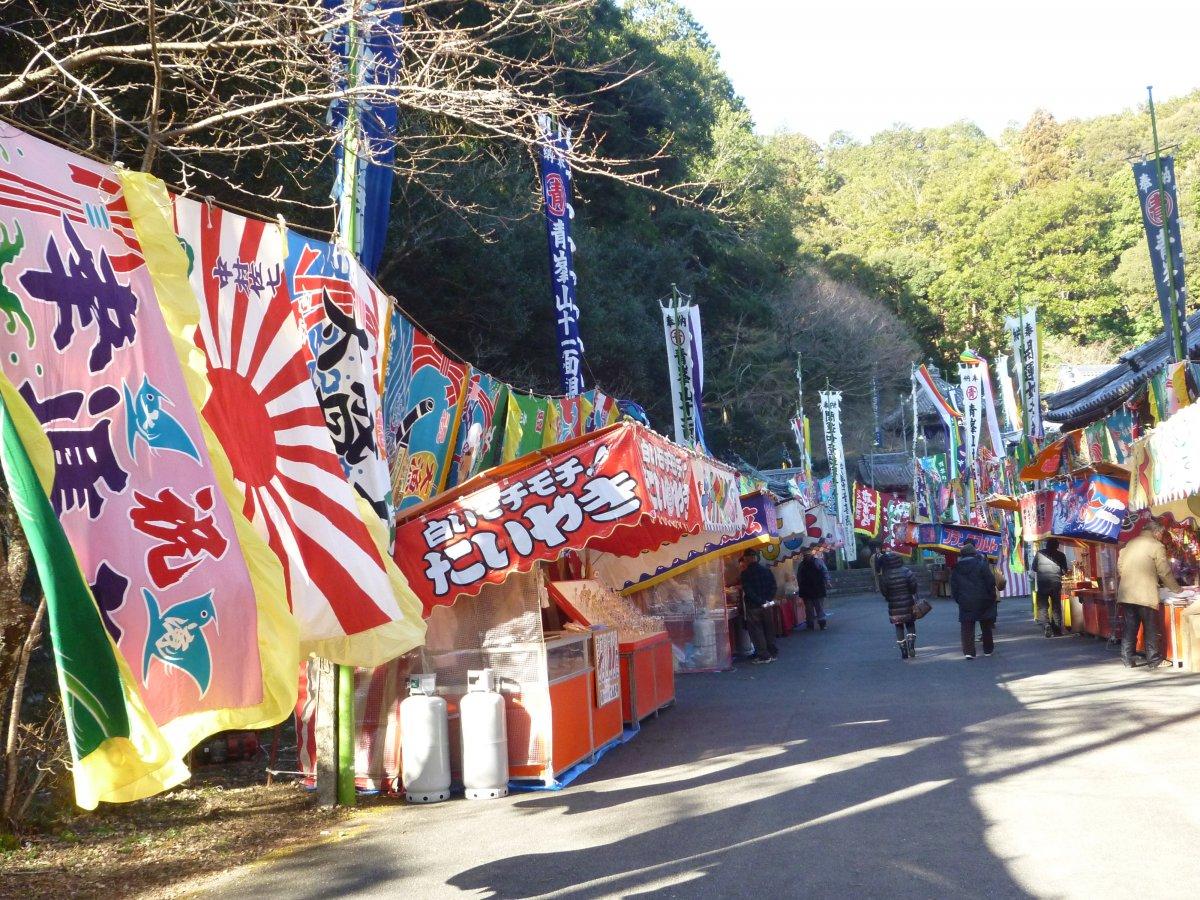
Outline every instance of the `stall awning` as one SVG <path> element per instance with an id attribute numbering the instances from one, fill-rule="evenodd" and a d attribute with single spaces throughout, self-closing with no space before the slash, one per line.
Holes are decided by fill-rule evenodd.
<path id="1" fill-rule="evenodd" d="M 646 589 L 690 570 L 706 562 L 749 549 L 770 546 L 778 534 L 778 516 L 772 496 L 765 490 L 740 497 L 741 526 L 734 534 L 719 533 L 706 529 L 663 546 L 643 552 L 635 556 L 601 553 L 592 556 L 589 561 L 595 572 L 606 583 L 627 594 Z"/>
<path id="2" fill-rule="evenodd" d="M 906 542 L 924 549 L 935 549 L 956 553 L 961 551 L 966 540 L 970 539 L 974 540 L 979 553 L 990 556 L 997 556 L 1001 550 L 1001 532 L 971 526 L 951 524 L 919 524 L 913 523 L 906 526 L 908 539 Z"/>
<path id="3" fill-rule="evenodd" d="M 1183 409 L 1156 427 L 1150 435 L 1137 443 L 1133 452 L 1129 503 L 1131 511 L 1157 507 L 1200 494 L 1200 404 L 1194 404 Z"/>
<path id="4" fill-rule="evenodd" d="M 734 534 L 743 522 L 734 469 L 675 445 L 641 425 L 622 423 L 497 467 L 408 512 L 398 522 L 393 556 L 427 610 L 478 594 L 485 584 L 500 584 L 513 573 L 530 571 L 537 562 L 556 560 L 564 551 L 590 548 L 630 557 L 705 530 L 725 535 Z"/>
<path id="5" fill-rule="evenodd" d="M 1129 478 L 1096 472 L 1085 472 L 1050 487 L 1024 494 L 1019 498 L 1022 522 L 1022 539 L 1029 544 L 1047 537 L 1056 537 L 1113 544 L 1118 541 L 1128 508 Z"/>

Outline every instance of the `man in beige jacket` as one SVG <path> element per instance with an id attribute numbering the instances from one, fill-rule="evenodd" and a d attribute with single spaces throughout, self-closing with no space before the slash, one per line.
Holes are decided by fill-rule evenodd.
<path id="1" fill-rule="evenodd" d="M 1149 672 L 1157 669 L 1163 661 L 1160 636 L 1159 603 L 1159 582 L 1172 590 L 1178 590 L 1179 586 L 1169 568 L 1165 549 L 1161 542 L 1163 527 L 1158 521 L 1151 520 L 1139 535 L 1133 539 L 1120 551 L 1118 559 L 1119 584 L 1117 597 L 1124 614 L 1124 628 L 1121 650 L 1122 663 L 1127 667 L 1135 666 L 1133 655 L 1140 626 L 1144 632 L 1146 667 Z"/>

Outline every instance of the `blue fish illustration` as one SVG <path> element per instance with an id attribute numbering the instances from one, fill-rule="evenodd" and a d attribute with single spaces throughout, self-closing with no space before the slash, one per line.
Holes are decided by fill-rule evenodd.
<path id="1" fill-rule="evenodd" d="M 200 463 L 200 457 L 192 440 L 177 419 L 163 408 L 163 403 L 175 405 L 145 377 L 135 396 L 131 393 L 126 383 L 122 382 L 126 411 L 126 435 L 130 454 L 136 462 L 136 443 L 140 437 L 152 451 L 158 449 L 170 450 L 184 454 Z"/>
<path id="2" fill-rule="evenodd" d="M 149 623 L 143 658 L 143 683 L 148 684 L 151 661 L 156 658 L 165 665 L 179 669 L 193 679 L 203 696 L 208 692 L 211 676 L 211 656 L 204 628 L 216 622 L 215 609 L 212 600 L 212 592 L 174 605 L 164 612 L 160 612 L 158 601 L 148 589 L 143 588 L 142 592 L 147 608 Z"/>

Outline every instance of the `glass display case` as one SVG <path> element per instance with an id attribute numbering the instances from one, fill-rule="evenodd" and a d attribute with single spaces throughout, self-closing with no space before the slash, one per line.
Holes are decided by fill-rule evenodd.
<path id="1" fill-rule="evenodd" d="M 545 642 L 547 681 L 551 683 L 586 674 L 590 667 L 590 654 L 591 638 L 590 634 L 574 634 L 566 632 L 547 633 Z"/>
<path id="2" fill-rule="evenodd" d="M 729 668 L 732 663 L 729 636 L 729 619 L 726 608 L 725 576 L 722 561 L 714 558 L 686 572 L 632 595 L 631 599 L 647 614 L 662 620 L 671 640 L 675 672 L 717 671 Z"/>

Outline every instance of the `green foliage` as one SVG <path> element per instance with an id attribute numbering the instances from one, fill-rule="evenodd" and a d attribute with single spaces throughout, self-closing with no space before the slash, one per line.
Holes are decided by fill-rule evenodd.
<path id="1" fill-rule="evenodd" d="M 685 8 L 674 0 L 601 1 L 589 10 L 578 41 L 554 49 L 573 69 L 556 89 L 594 97 L 588 129 L 599 134 L 610 157 L 632 159 L 658 157 L 658 185 L 691 185 L 698 204 L 688 205 L 581 172 L 575 178 L 577 273 L 589 382 L 640 401 L 658 427 L 669 432 L 666 362 L 658 303 L 676 284 L 702 306 L 707 364 L 706 426 L 713 449 L 776 465 L 791 442 L 787 422 L 795 407 L 794 354 L 804 352 L 811 416 L 819 387 L 845 391 L 847 436 L 861 445 L 870 429 L 870 377 L 880 379 L 885 416 L 908 389 L 909 363 L 922 355 L 949 364 L 966 343 L 987 354 L 1006 351 L 1003 321 L 1021 303 L 1037 302 L 1057 360 L 1094 359 L 1149 338 L 1161 328 L 1128 157 L 1149 145 L 1149 122 L 1142 108 L 1096 119 L 1060 122 L 1041 109 L 1024 125 L 994 140 L 968 121 L 931 129 L 892 128 L 863 143 L 839 133 L 824 147 L 798 134 L 758 136 L 710 41 Z M 548 392 L 557 387 L 553 324 L 534 159 L 492 148 L 486 160 L 457 166 L 438 197 L 401 185 L 394 204 L 393 245 L 382 281 L 409 311 L 460 355 L 515 383 Z M 1186 250 L 1193 259 L 1200 248 L 1193 220 L 1200 192 L 1200 93 L 1161 105 L 1160 132 L 1176 149 Z M 587 69 L 591 63 L 620 58 L 632 78 Z"/>
<path id="2" fill-rule="evenodd" d="M 1020 303 L 1037 303 L 1047 329 L 1078 346 L 1103 341 L 1124 349 L 1162 330 L 1128 158 L 1150 148 L 1149 120 L 1144 107 L 1101 118 L 1060 123 L 1042 109 L 1026 124 L 994 141 L 968 123 L 921 131 L 899 127 L 881 133 L 865 144 L 836 139 L 825 152 L 827 175 L 834 188 L 822 205 L 829 213 L 805 244 L 823 255 L 825 268 L 838 277 L 851 279 L 901 314 L 935 356 L 949 362 L 966 343 L 989 354 L 1004 349 L 1003 319 Z M 1197 245 L 1193 218 L 1200 195 L 1200 92 L 1160 105 L 1160 131 L 1164 144 L 1173 144 L 1180 183 L 1185 254 L 1193 258 Z"/>

